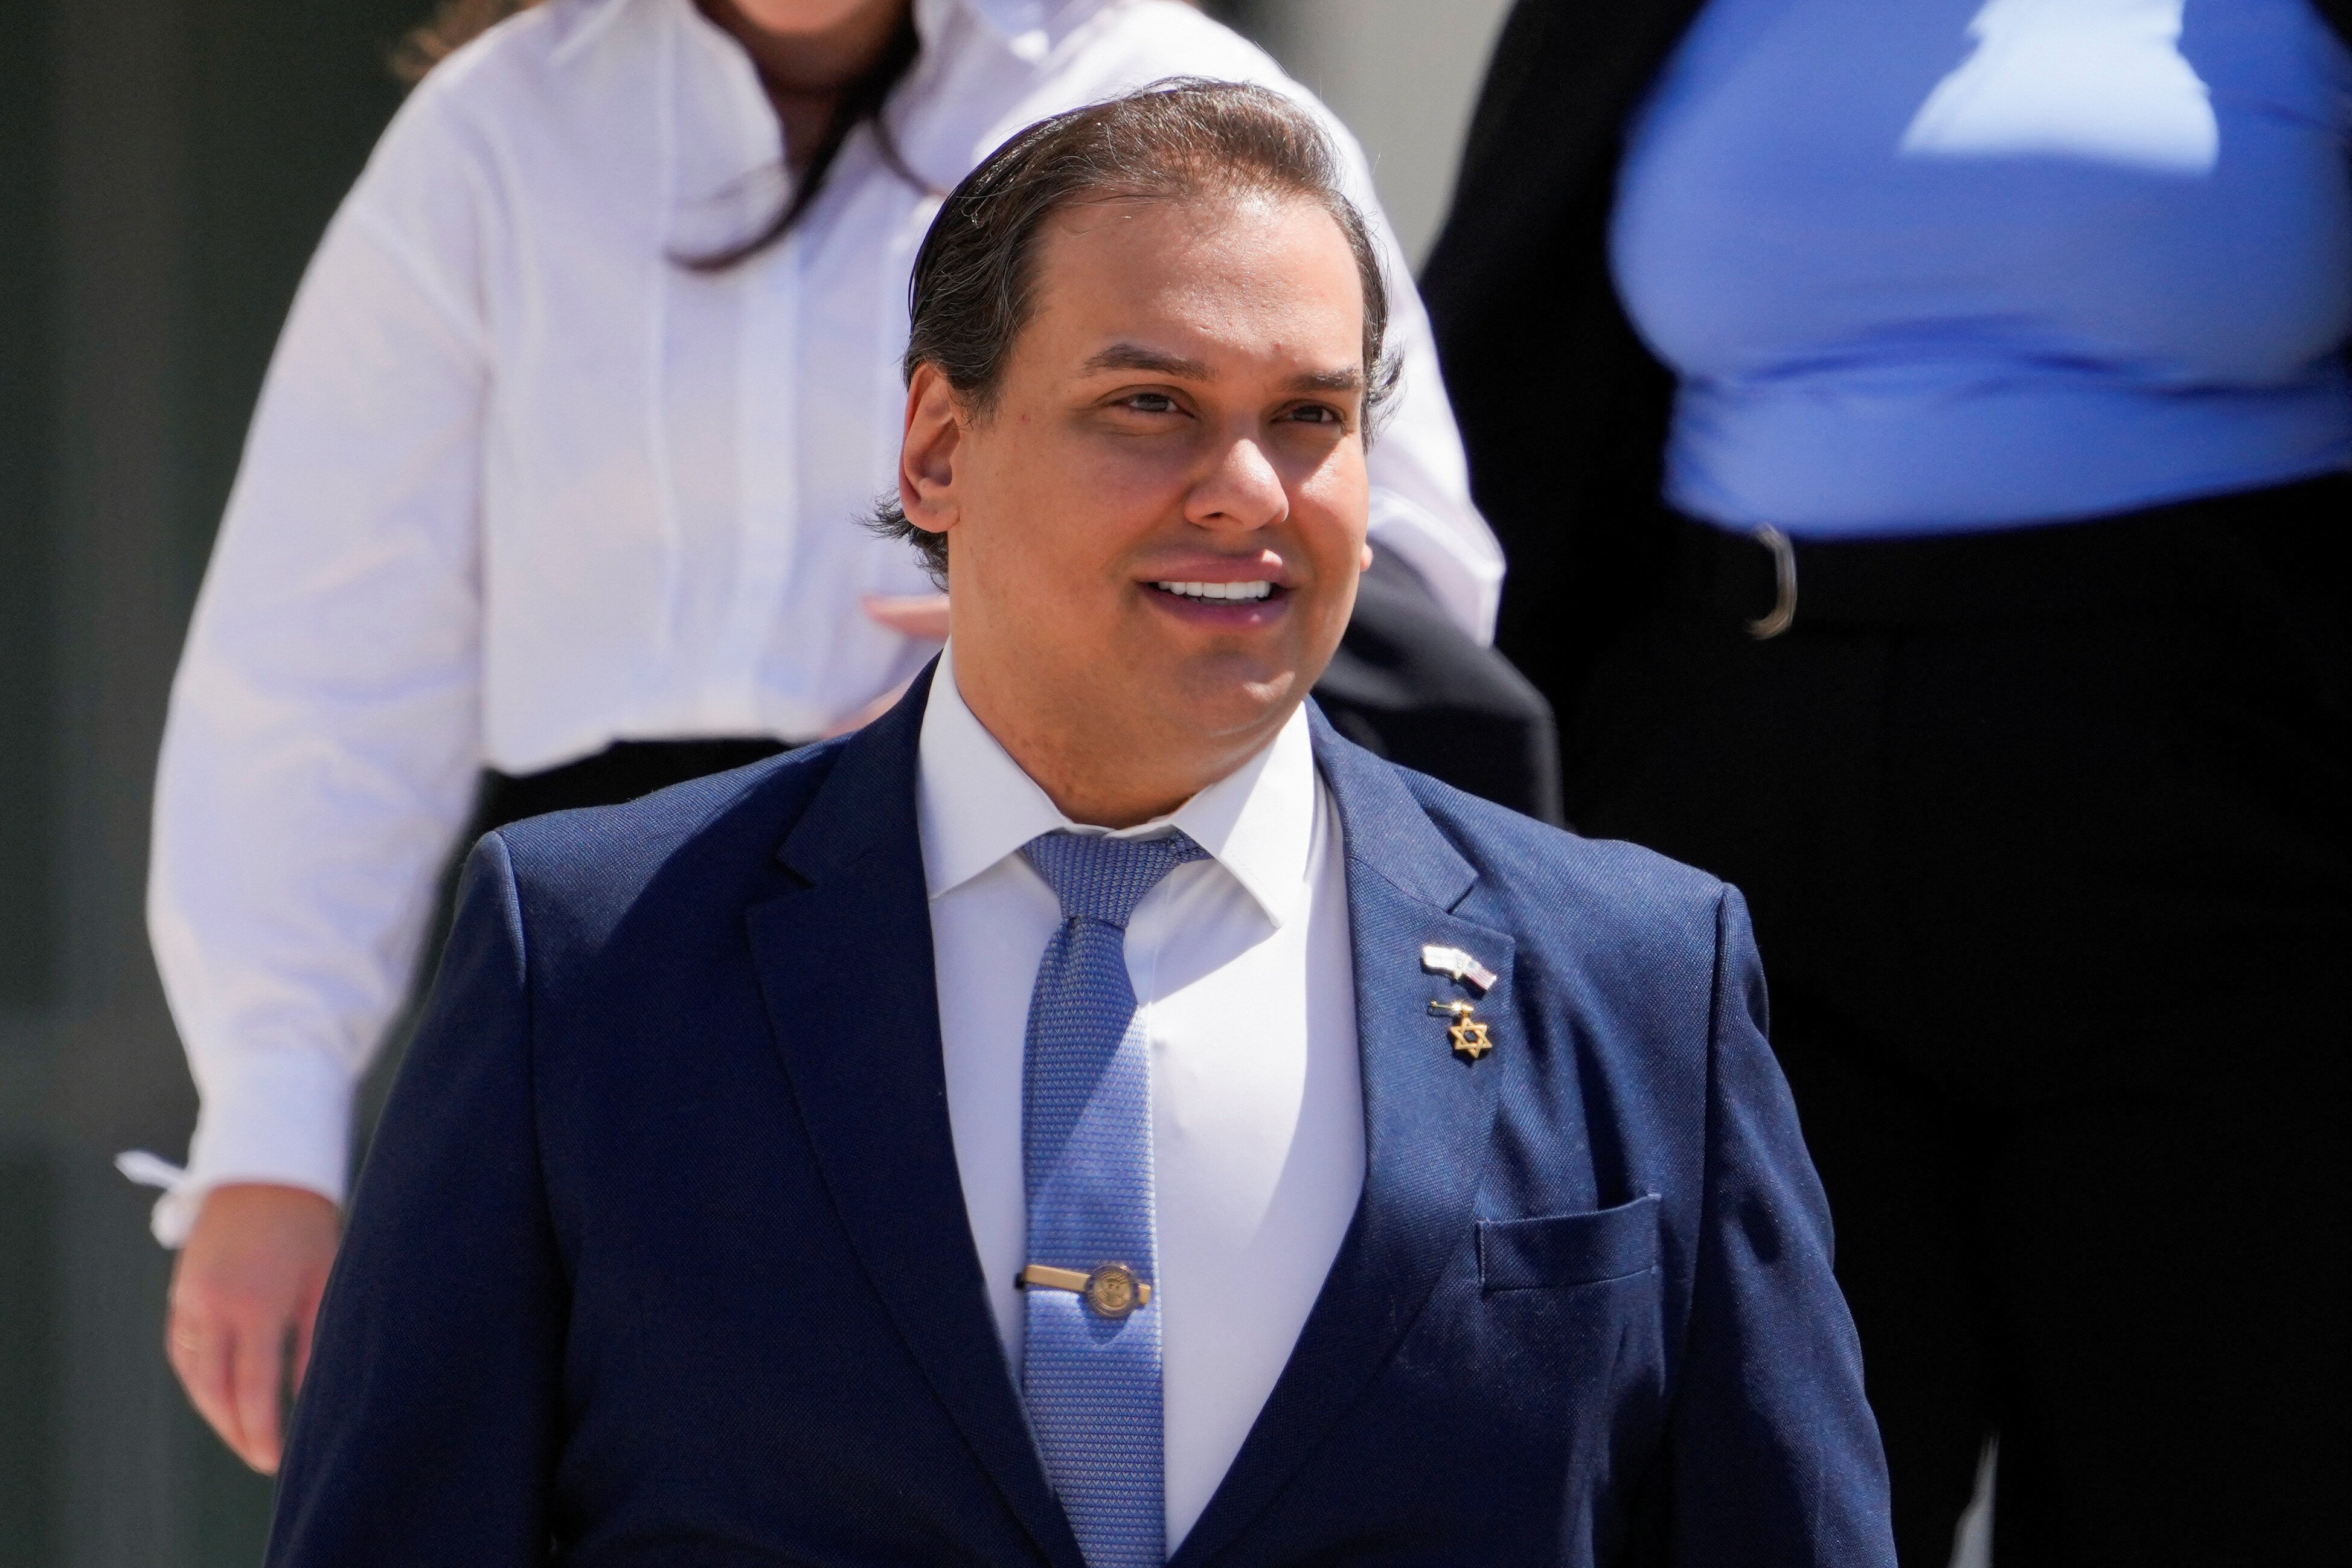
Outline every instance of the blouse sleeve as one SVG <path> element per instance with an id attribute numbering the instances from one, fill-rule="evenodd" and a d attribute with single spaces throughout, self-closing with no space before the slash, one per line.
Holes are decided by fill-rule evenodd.
<path id="1" fill-rule="evenodd" d="M 468 811 L 479 752 L 480 491 L 488 393 L 481 258 L 490 214 L 480 162 L 446 99 L 428 81 L 398 116 L 314 255 L 273 358 L 173 688 L 157 780 L 148 900 L 150 939 L 202 1101 L 187 1164 L 155 1210 L 158 1239 L 176 1246 L 210 1186 L 232 1181 L 278 1182 L 343 1198 L 353 1089 L 406 990 L 430 917 L 436 876 Z"/>
<path id="2" fill-rule="evenodd" d="M 1386 346 L 1401 372 L 1397 392 L 1374 434 L 1368 460 L 1370 497 L 1370 534 L 1375 549 L 1391 549 L 1418 573 L 1449 617 L 1484 645 L 1493 642 L 1505 569 L 1501 546 L 1471 498 L 1467 462 L 1441 372 L 1431 325 L 1409 264 L 1388 222 L 1360 145 L 1327 110 L 1322 110 L 1345 160 L 1347 192 L 1364 214 L 1381 250 L 1391 305 Z"/>

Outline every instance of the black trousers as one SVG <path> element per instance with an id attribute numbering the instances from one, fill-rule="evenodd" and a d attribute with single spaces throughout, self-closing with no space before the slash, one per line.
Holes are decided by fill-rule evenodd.
<path id="1" fill-rule="evenodd" d="M 1726 877 L 1748 893 L 1772 988 L 1772 1034 L 1833 1207 L 1839 1260 L 1892 1469 L 1898 1542 L 1906 1568 L 1943 1568 L 1984 1441 L 1999 1436 L 1994 1552 L 2003 1566 L 2336 1561 L 2343 1317 L 2331 1283 L 2341 1242 L 2347 779 L 2343 612 L 2352 483 L 2341 477 L 2114 519 L 1952 539 L 1799 549 L 1793 626 L 1761 642 L 1746 626 L 1775 601 L 1767 552 L 1688 524 L 1675 592 L 1611 650 L 1582 691 L 1570 743 L 1570 817 L 1584 831 L 1635 840 Z"/>

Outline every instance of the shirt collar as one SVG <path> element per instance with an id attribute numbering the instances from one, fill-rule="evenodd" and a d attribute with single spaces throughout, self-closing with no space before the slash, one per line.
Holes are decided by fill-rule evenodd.
<path id="1" fill-rule="evenodd" d="M 1048 56 L 1055 41 L 1086 16 L 1117 0 L 914 0 L 914 20 L 926 54 L 955 53 L 953 20 L 965 16 L 974 24 L 963 36 L 988 39 L 1016 58 L 1033 66 Z M 782 131 L 748 53 L 691 0 L 663 0 L 684 30 L 686 47 L 711 52 L 732 82 L 732 118 L 740 141 L 734 149 L 743 166 L 730 172 L 733 180 L 776 164 L 782 155 Z M 567 54 L 611 25 L 614 16 L 636 0 L 604 0 L 562 47 Z"/>
<path id="2" fill-rule="evenodd" d="M 1063 8 L 1068 0 L 916 0 L 915 9 L 918 29 L 927 37 L 933 37 L 950 11 L 961 10 L 973 16 L 1007 43 L 1044 28 L 1050 15 Z"/>
<path id="3" fill-rule="evenodd" d="M 914 13 L 919 33 L 927 39 L 937 37 L 951 13 L 961 12 L 971 15 L 1008 46 L 1044 31 L 1064 13 L 1099 5 L 1103 0 L 915 0 Z M 582 46 L 587 38 L 603 30 L 631 0 L 604 0 L 582 27 L 568 38 L 560 51 L 566 54 Z M 669 4 L 685 10 L 697 10 L 693 0 L 668 0 Z"/>
<path id="4" fill-rule="evenodd" d="M 985 872 L 1042 833 L 1061 830 L 1099 834 L 1107 831 L 1068 820 L 970 710 L 954 682 L 952 644 L 940 658 L 924 716 L 919 748 L 918 813 L 929 895 L 935 900 Z M 1304 709 L 1295 712 L 1272 740 L 1233 773 L 1202 789 L 1173 812 L 1114 835 L 1144 838 L 1173 827 L 1184 832 L 1240 883 L 1273 925 L 1279 927 L 1302 904 L 1320 792 Z"/>

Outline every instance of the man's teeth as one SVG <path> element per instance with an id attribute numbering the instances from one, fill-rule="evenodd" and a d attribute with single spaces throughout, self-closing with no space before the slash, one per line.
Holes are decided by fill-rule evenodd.
<path id="1" fill-rule="evenodd" d="M 1225 582 L 1157 581 L 1152 586 L 1169 593 L 1198 599 L 1220 601 L 1260 601 L 1270 596 L 1274 586 L 1269 580 Z"/>

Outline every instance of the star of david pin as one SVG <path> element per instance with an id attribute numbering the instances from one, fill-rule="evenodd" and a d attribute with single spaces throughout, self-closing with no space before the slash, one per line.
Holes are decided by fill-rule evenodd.
<path id="1" fill-rule="evenodd" d="M 1475 1062 L 1494 1048 L 1488 1023 L 1476 1018 L 1474 1005 L 1466 1000 L 1433 1000 L 1429 1005 L 1431 1013 L 1454 1019 L 1447 1031 L 1453 1050 L 1466 1061 Z"/>

